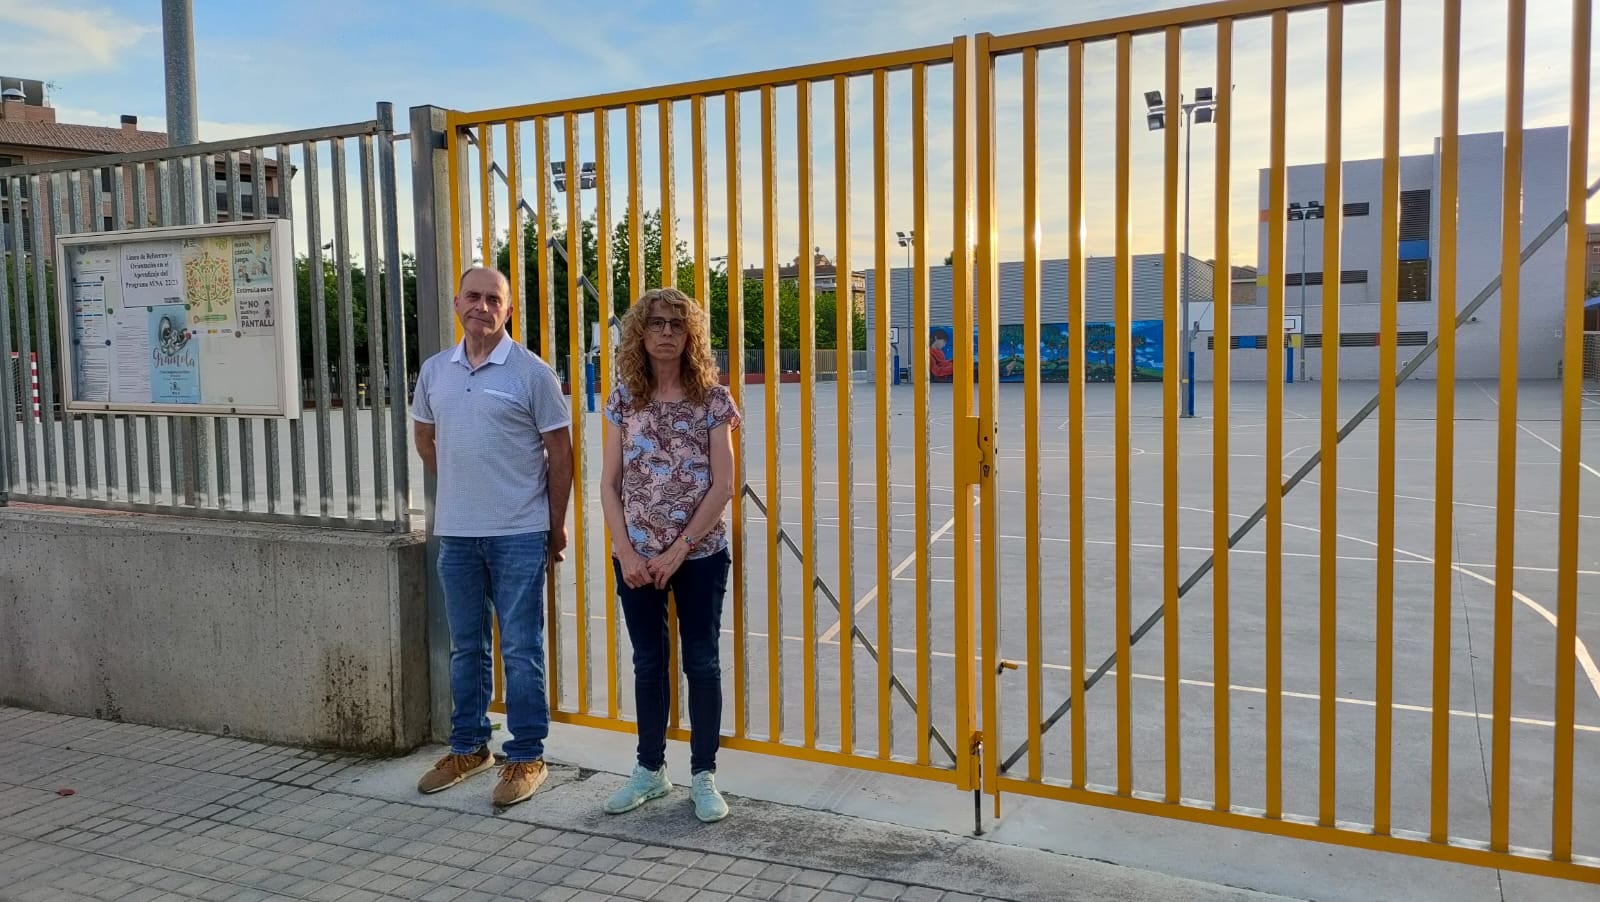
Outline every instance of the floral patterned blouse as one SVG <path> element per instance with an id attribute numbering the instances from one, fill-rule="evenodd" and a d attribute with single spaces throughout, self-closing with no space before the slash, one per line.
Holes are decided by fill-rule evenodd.
<path id="1" fill-rule="evenodd" d="M 653 400 L 641 409 L 635 408 L 624 386 L 618 386 L 607 401 L 604 412 L 608 421 L 621 430 L 623 467 L 621 497 L 631 545 L 646 559 L 660 555 L 684 532 L 711 485 L 710 440 L 712 429 L 725 423 L 735 430 L 743 420 L 726 387 L 717 385 L 708 390 L 702 402 Z M 689 558 L 701 558 L 723 551 L 728 545 L 725 523 L 719 519 L 696 544 Z"/>

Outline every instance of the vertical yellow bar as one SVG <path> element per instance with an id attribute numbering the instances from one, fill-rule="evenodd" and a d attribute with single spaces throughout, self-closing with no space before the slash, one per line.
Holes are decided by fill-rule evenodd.
<path id="1" fill-rule="evenodd" d="M 1338 542 L 1337 519 L 1338 493 L 1338 387 L 1339 381 L 1341 289 L 1342 169 L 1342 75 L 1344 4 L 1335 2 L 1328 7 L 1324 189 L 1323 282 L 1321 301 L 1321 357 L 1322 401 L 1320 421 L 1322 483 L 1320 487 L 1320 554 L 1319 693 L 1319 824 L 1330 828 L 1336 821 L 1337 694 L 1336 689 L 1338 582 Z"/>
<path id="2" fill-rule="evenodd" d="M 479 157 L 479 189 L 481 201 L 480 213 L 482 225 L 480 253 L 484 266 L 492 269 L 496 266 L 495 251 L 495 220 L 493 180 L 491 166 L 493 162 L 493 127 L 489 125 L 480 125 L 477 130 Z"/>
<path id="3" fill-rule="evenodd" d="M 674 101 L 668 99 L 659 101 L 660 182 L 660 215 L 661 256 L 660 287 L 677 287 L 675 223 L 673 192 L 675 168 L 672 115 Z"/>
<path id="4" fill-rule="evenodd" d="M 465 144 L 461 141 L 459 129 L 453 126 L 446 129 L 447 185 L 452 220 L 449 224 L 449 236 L 452 259 L 451 287 L 453 293 L 464 271 L 463 234 L 471 231 L 470 217 L 464 212 L 463 203 L 467 198 L 461 187 L 465 172 L 462 160 Z M 454 326 L 456 340 L 461 340 L 460 326 L 458 321 Z"/>
<path id="5" fill-rule="evenodd" d="M 769 741 L 781 742 L 783 725 L 781 568 L 782 492 L 780 441 L 781 429 L 779 291 L 775 136 L 776 130 L 775 89 L 769 84 L 761 88 L 763 224 L 763 263 L 764 381 L 766 406 L 767 572 L 768 578 L 767 593 Z"/>
<path id="6" fill-rule="evenodd" d="M 1131 34 L 1117 35 L 1116 78 L 1117 115 L 1115 130 L 1116 163 L 1114 178 L 1114 224 L 1115 388 L 1115 562 L 1116 700 L 1117 792 L 1125 796 L 1132 792 L 1131 665 L 1131 455 L 1132 295 L 1131 235 L 1130 212 L 1131 164 L 1130 130 L 1131 104 L 1130 70 L 1131 62 Z"/>
<path id="7" fill-rule="evenodd" d="M 841 751 L 848 754 L 853 752 L 855 721 L 854 663 L 854 563 L 853 448 L 851 354 L 854 348 L 854 293 L 850 249 L 850 216 L 849 78 L 841 75 L 834 78 L 834 123 L 836 238 L 836 290 L 837 404 L 838 452 L 839 570 L 837 593 L 839 600 L 839 674 Z"/>
<path id="8" fill-rule="evenodd" d="M 641 108 L 636 104 L 627 106 L 626 117 L 629 196 L 628 243 L 628 260 L 630 288 L 630 306 L 640 298 L 650 286 L 650 275 L 646 273 L 643 240 L 644 224 L 642 162 L 643 141 L 641 123 Z M 678 680 L 675 652 L 676 648 L 674 628 L 676 624 L 675 606 L 669 596 L 668 628 L 669 638 L 668 684 L 669 688 L 669 726 L 677 727 L 679 717 L 677 696 Z"/>
<path id="9" fill-rule="evenodd" d="M 1022 89 L 1023 292 L 1022 301 L 1025 352 L 1024 433 L 1026 616 L 1027 717 L 1028 737 L 1028 780 L 1035 782 L 1042 780 L 1043 631 L 1041 605 L 1040 510 L 1041 477 L 1040 468 L 1040 406 L 1041 382 L 1040 359 L 1040 223 L 1039 200 L 1037 50 L 1030 47 L 1023 52 Z"/>
<path id="10" fill-rule="evenodd" d="M 1507 20 L 1507 58 L 1504 163 L 1502 179 L 1502 259 L 1499 403 L 1497 462 L 1494 653 L 1490 847 L 1497 852 L 1509 849 L 1510 768 L 1511 744 L 1513 590 L 1515 548 L 1517 435 L 1521 243 L 1526 12 L 1526 0 L 1509 0 Z M 1562 508 L 1568 508 L 1577 502 L 1575 496 L 1562 498 Z M 1556 650 L 1559 657 L 1572 655 L 1571 645 Z M 1578 231 L 1578 222 L 1569 223 L 1569 231 Z"/>
<path id="11" fill-rule="evenodd" d="M 1396 398 L 1396 369 L 1398 318 L 1400 58 L 1401 24 L 1400 0 L 1385 0 L 1385 91 L 1383 141 L 1384 158 L 1381 195 L 1380 282 L 1379 404 L 1376 629 L 1377 645 L 1374 768 L 1374 832 L 1385 835 L 1390 831 L 1392 738 L 1394 546 Z"/>
<path id="12" fill-rule="evenodd" d="M 549 134 L 548 122 L 544 119 L 537 119 L 533 122 L 535 137 L 535 166 L 538 173 L 537 209 L 536 216 L 538 285 L 539 289 L 540 335 L 539 353 L 547 362 L 554 359 L 554 272 L 550 242 L 553 238 Z"/>
<path id="13" fill-rule="evenodd" d="M 706 135 L 705 96 L 697 95 L 691 99 L 692 151 L 695 238 L 694 242 L 695 296 L 703 307 L 710 308 L 709 264 L 710 252 L 709 221 L 706 196 L 707 158 L 705 146 Z"/>
<path id="14" fill-rule="evenodd" d="M 1068 170 L 1069 263 L 1069 365 L 1071 371 L 1069 389 L 1069 642 L 1071 669 L 1071 785 L 1077 789 L 1085 789 L 1087 756 L 1085 697 L 1085 624 L 1086 604 L 1084 512 L 1085 456 L 1083 423 L 1085 410 L 1087 294 L 1083 176 L 1084 131 L 1083 120 L 1084 80 L 1084 46 L 1081 41 L 1069 44 L 1069 85 L 1068 116 L 1070 136 Z"/>
<path id="15" fill-rule="evenodd" d="M 1179 582 L 1179 440 L 1178 425 L 1186 348 L 1180 346 L 1188 330 L 1169 306 L 1163 317 L 1163 562 L 1163 647 L 1165 765 L 1164 800 L 1176 804 L 1181 800 L 1180 633 L 1178 588 Z M 1180 280 L 1187 274 L 1187 261 L 1179 257 L 1179 153 L 1181 29 L 1174 25 L 1166 30 L 1165 93 L 1167 102 L 1164 150 L 1164 215 L 1163 224 L 1165 295 L 1170 306 L 1180 298 Z M 1181 292 L 1189 291 L 1185 280 Z"/>
<path id="16" fill-rule="evenodd" d="M 642 159 L 641 108 L 637 104 L 626 107 L 629 206 L 628 233 L 629 306 L 642 295 L 649 284 L 647 275 L 644 270 L 643 236 Z"/>
<path id="17" fill-rule="evenodd" d="M 535 167 L 538 174 L 536 225 L 540 348 L 539 355 L 548 362 L 555 360 L 555 284 L 552 249 L 554 210 L 551 194 L 549 122 L 541 117 L 533 121 L 535 140 Z M 558 570 L 552 565 L 546 572 L 547 689 L 551 710 L 558 709 L 561 701 L 562 653 Z"/>
<path id="18" fill-rule="evenodd" d="M 725 161 L 727 185 L 727 256 L 726 263 L 728 310 L 728 379 L 731 398 L 738 409 L 744 411 L 745 338 L 743 276 L 741 249 L 742 226 L 739 93 L 729 90 L 724 96 L 725 120 Z M 734 491 L 731 503 L 731 568 L 733 624 L 734 737 L 743 738 L 747 735 L 749 718 L 749 662 L 747 644 L 748 575 L 746 571 L 748 530 L 744 501 L 744 463 L 747 451 L 745 429 L 735 431 Z"/>
<path id="19" fill-rule="evenodd" d="M 1451 658 L 1452 584 L 1456 575 L 1450 566 L 1454 558 L 1453 530 L 1455 453 L 1454 449 L 1456 357 L 1459 165 L 1459 115 L 1461 0 L 1444 0 L 1442 116 L 1439 161 L 1439 239 L 1437 287 L 1436 470 L 1435 478 L 1433 654 L 1430 840 L 1441 843 L 1448 841 Z"/>
<path id="20" fill-rule="evenodd" d="M 978 268 L 974 279 L 977 289 L 976 317 L 978 332 L 978 418 L 975 432 L 982 465 L 977 475 L 979 490 L 980 567 L 978 596 L 982 617 L 984 717 L 983 781 L 993 795 L 996 818 L 1000 812 L 999 771 L 1001 744 L 998 667 L 1001 646 L 998 581 L 998 500 L 994 472 L 998 385 L 998 234 L 996 196 L 996 156 L 995 61 L 989 33 L 976 36 L 977 182 Z"/>
<path id="21" fill-rule="evenodd" d="M 1572 859 L 1575 695 L 1574 651 L 1578 613 L 1579 462 L 1583 436 L 1582 377 L 1579 366 L 1565 366 L 1562 390 L 1562 451 L 1558 466 L 1561 504 L 1558 520 L 1558 546 L 1555 719 L 1553 769 L 1552 856 L 1561 862 Z M 1564 348 L 1563 359 L 1570 362 L 1581 361 L 1586 271 L 1586 231 L 1574 225 L 1585 220 L 1589 138 L 1590 60 L 1592 5 L 1588 0 L 1574 0 L 1572 17 L 1571 84 L 1569 142 Z"/>
<path id="22" fill-rule="evenodd" d="M 1286 96 L 1287 12 L 1279 10 L 1272 15 L 1270 79 L 1268 270 L 1269 274 L 1265 461 L 1265 609 L 1266 741 L 1265 778 L 1266 816 L 1273 819 L 1282 815 L 1282 523 L 1281 463 L 1283 459 L 1283 422 L 1285 367 L 1285 334 L 1284 329 L 1286 253 Z"/>
<path id="23" fill-rule="evenodd" d="M 1231 746 L 1229 617 L 1229 538 L 1231 527 L 1229 515 L 1229 423 L 1231 360 L 1231 286 L 1230 245 L 1231 150 L 1232 64 L 1233 20 L 1224 18 L 1217 23 L 1217 82 L 1215 192 L 1214 258 L 1218 263 L 1214 270 L 1213 343 L 1213 634 L 1214 806 L 1218 811 L 1231 809 Z"/>
<path id="24" fill-rule="evenodd" d="M 519 138 L 520 122 L 507 123 L 506 138 L 508 209 L 509 222 L 508 233 L 509 252 L 508 279 L 511 294 L 507 300 L 514 306 L 514 336 L 518 342 L 526 343 L 526 304 L 528 300 L 525 282 L 526 259 L 525 254 L 522 184 L 521 149 Z"/>
<path id="25" fill-rule="evenodd" d="M 576 113 L 569 112 L 564 116 L 565 154 L 568 168 L 566 245 L 567 249 L 568 352 L 567 379 L 569 388 L 572 424 L 573 485 L 569 558 L 574 581 L 577 700 L 579 714 L 588 714 L 591 700 L 591 685 L 588 609 L 588 575 L 585 473 L 584 412 L 585 341 L 586 303 L 580 280 L 584 272 L 580 178 L 578 120 Z"/>
<path id="26" fill-rule="evenodd" d="M 1563 505 L 1557 520 L 1557 575 L 1555 579 L 1555 755 L 1553 781 L 1555 803 L 1550 814 L 1550 854 L 1559 861 L 1573 858 L 1573 649 L 1578 643 L 1578 462 L 1582 441 L 1582 376 L 1578 366 L 1567 365 L 1562 374 L 1562 460 L 1558 466 Z M 1589 37 L 1594 11 L 1588 0 L 1573 0 L 1573 80 L 1566 175 L 1566 314 L 1562 360 L 1582 361 L 1587 229 L 1577 229 L 1589 202 L 1586 183 L 1589 176 Z"/>
<path id="27" fill-rule="evenodd" d="M 892 321 L 890 262 L 888 252 L 889 220 L 887 71 L 873 71 L 874 218 L 876 327 L 873 335 L 875 367 L 877 490 L 877 638 L 878 642 L 877 713 L 878 757 L 887 759 L 892 754 L 892 720 L 893 610 L 891 543 L 892 539 L 890 398 L 892 355 L 889 338 Z"/>
<path id="28" fill-rule="evenodd" d="M 914 384 L 914 424 L 915 520 L 917 537 L 930 536 L 929 507 L 928 359 L 925 342 L 929 333 L 929 294 L 927 240 L 927 66 L 918 63 L 912 70 L 912 167 L 914 287 L 912 336 L 902 339 L 902 348 L 909 348 Z M 931 632 L 931 546 L 917 557 L 916 598 L 917 763 L 929 764 L 932 723 Z"/>
<path id="29" fill-rule="evenodd" d="M 615 306 L 612 278 L 611 185 L 609 131 L 609 111 L 602 109 L 594 111 L 594 149 L 596 173 L 596 203 L 597 273 L 599 344 L 598 403 L 603 406 L 612 391 L 613 365 L 610 322 Z M 619 612 L 614 570 L 611 565 L 611 536 L 602 516 L 602 565 L 605 607 L 607 714 L 613 721 L 619 717 Z M 611 426 L 602 415 L 601 424 L 603 440 Z"/>
<path id="30" fill-rule="evenodd" d="M 973 222 L 973 166 L 978 132 L 982 131 L 974 108 L 978 62 L 974 40 L 965 36 L 954 39 L 953 92 L 955 123 L 953 180 L 954 184 L 952 320 L 953 338 L 952 421 L 963 431 L 971 416 L 973 359 L 968 336 L 972 336 Z M 955 693 L 958 790 L 976 790 L 982 783 L 975 767 L 977 741 L 975 708 L 973 594 L 975 582 L 972 556 L 974 537 L 971 482 L 968 475 L 958 469 L 954 478 L 954 617 Z"/>
<path id="31" fill-rule="evenodd" d="M 814 311 L 814 296 L 816 287 L 812 169 L 811 84 L 802 80 L 795 85 L 796 101 L 799 257 L 798 325 L 800 352 L 800 434 L 801 522 L 799 533 L 802 562 L 802 605 L 803 741 L 807 748 L 815 748 L 817 735 L 816 588 L 816 490 L 815 377 L 816 319 Z M 841 607 L 850 605 L 850 599 L 844 598 Z"/>

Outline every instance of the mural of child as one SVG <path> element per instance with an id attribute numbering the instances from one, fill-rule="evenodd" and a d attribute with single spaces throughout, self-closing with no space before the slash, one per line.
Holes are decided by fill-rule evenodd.
<path id="1" fill-rule="evenodd" d="M 950 340 L 948 332 L 941 328 L 930 329 L 929 344 L 929 365 L 930 381 L 939 382 L 951 382 L 953 377 L 953 363 L 945 352 Z"/>

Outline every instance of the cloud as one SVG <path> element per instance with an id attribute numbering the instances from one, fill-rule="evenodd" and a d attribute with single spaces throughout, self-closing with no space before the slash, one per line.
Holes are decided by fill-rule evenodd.
<path id="1" fill-rule="evenodd" d="M 124 54 L 160 30 L 156 25 L 132 21 L 112 11 L 101 8 L 50 8 L 17 0 L 0 0 L 0 31 L 6 32 L 7 68 L 10 75 L 51 79 L 73 74 L 117 69 L 124 63 Z"/>

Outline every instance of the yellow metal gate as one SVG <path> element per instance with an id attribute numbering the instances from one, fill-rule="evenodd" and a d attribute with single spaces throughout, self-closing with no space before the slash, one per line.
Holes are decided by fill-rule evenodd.
<path id="1" fill-rule="evenodd" d="M 1527 261 L 1547 245 L 1560 257 L 1561 356 L 1578 361 L 1582 344 L 1591 3 L 1572 2 L 1561 70 L 1566 166 L 1553 216 L 1533 209 L 1525 157 L 1528 13 L 1516 0 L 1496 19 L 1506 27 L 1500 185 L 1464 184 L 1460 0 L 1443 0 L 1434 250 L 1424 274 L 1424 341 L 1402 301 L 1401 9 L 1399 1 L 1241 0 L 708 81 L 448 116 L 457 272 L 475 258 L 504 266 L 517 299 L 515 330 L 568 376 L 575 423 L 599 423 L 585 412 L 585 355 L 594 352 L 602 404 L 611 387 L 610 320 L 647 287 L 675 283 L 712 308 L 745 427 L 734 508 L 726 747 L 1281 835 L 1600 883 L 1600 861 L 1574 847 L 1574 800 L 1600 794 L 1573 765 L 1578 738 L 1600 742 L 1600 677 L 1578 627 L 1584 544 L 1582 367 L 1568 366 L 1558 389 L 1522 381 L 1519 310 Z M 630 731 L 626 652 L 609 564 L 609 538 L 596 522 L 599 425 L 576 428 L 572 549 L 551 579 L 549 652 L 554 720 Z M 1321 169 L 1314 191 L 1290 197 L 1291 30 L 1313 33 Z M 1320 259 L 1349 263 L 1346 218 L 1377 210 L 1377 312 L 1309 272 L 1305 217 L 1314 208 Z M 1263 155 L 1258 222 L 1262 303 L 1237 305 L 1237 169 Z M 1203 251 L 1180 250 L 1180 130 L 1209 125 Z M 1480 602 L 1492 623 L 1492 705 L 1464 711 L 1460 615 Z M 1492 247 L 1494 279 L 1458 284 L 1467 268 L 1456 209 L 1487 190 L 1497 195 L 1501 238 Z M 1485 797 L 1452 810 L 1452 729 L 1491 729 Z M 1458 328 L 1498 313 L 1498 380 L 1458 383 Z M 1377 134 L 1377 195 L 1352 207 L 1345 149 Z M 1457 477 L 1470 442 L 1492 459 L 1492 492 Z M 1345 87 L 1370 48 L 1379 96 L 1346 104 Z M 1197 389 L 1190 350 L 1211 369 L 1201 418 L 1181 423 Z M 1178 299 L 1206 298 L 1209 328 L 1180 320 Z M 1373 388 L 1341 383 L 1340 364 L 1372 368 Z M 1286 389 L 1314 349 L 1320 384 Z M 1518 481 L 1519 452 L 1557 479 Z M 1153 286 L 1160 312 L 1135 318 L 1140 286 Z M 1536 407 L 1561 426 L 1547 438 L 1526 422 Z M 1483 533 L 1490 563 L 1457 550 Z M 1529 778 L 1512 749 L 1549 763 Z M 1319 285 L 1311 335 L 1302 292 Z M 1490 427 L 1457 424 L 1470 405 Z"/>

